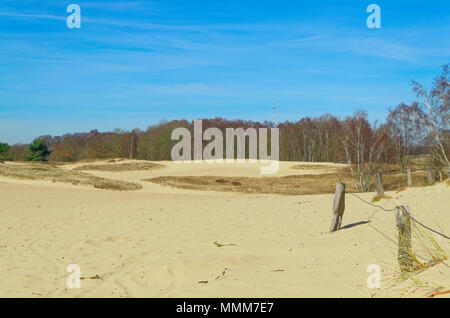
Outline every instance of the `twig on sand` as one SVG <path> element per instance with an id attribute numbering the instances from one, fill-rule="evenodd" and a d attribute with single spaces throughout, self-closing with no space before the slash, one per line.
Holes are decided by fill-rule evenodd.
<path id="1" fill-rule="evenodd" d="M 215 278 L 215 280 L 217 280 L 221 279 L 225 276 L 227 269 L 228 268 L 225 268 L 220 275 Z"/>
<path id="2" fill-rule="evenodd" d="M 99 279 L 103 280 L 103 277 L 98 275 L 97 273 L 96 275 L 88 277 L 80 277 L 81 280 L 88 279 Z"/>
<path id="3" fill-rule="evenodd" d="M 223 244 L 219 243 L 216 241 L 213 243 L 218 247 L 234 246 L 238 246 L 237 245 L 233 243 L 229 243 Z"/>
<path id="4" fill-rule="evenodd" d="M 426 297 L 431 298 L 432 298 L 439 295 L 450 294 L 450 290 L 445 290 L 447 291 L 438 291 L 433 293 Z"/>

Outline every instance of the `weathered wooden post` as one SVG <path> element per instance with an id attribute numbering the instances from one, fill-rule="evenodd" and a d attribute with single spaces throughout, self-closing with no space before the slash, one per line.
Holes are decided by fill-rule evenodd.
<path id="1" fill-rule="evenodd" d="M 411 187 L 412 185 L 412 178 L 411 169 L 407 169 L 407 181 L 408 187 Z"/>
<path id="2" fill-rule="evenodd" d="M 381 172 L 377 172 L 376 175 L 376 184 L 378 197 L 383 198 L 384 196 L 384 191 L 382 183 Z"/>
<path id="3" fill-rule="evenodd" d="M 428 170 L 428 184 L 430 185 L 434 184 L 435 180 L 434 170 L 430 168 Z"/>
<path id="4" fill-rule="evenodd" d="M 396 224 L 398 228 L 398 260 L 400 268 L 402 272 L 409 271 L 413 271 L 413 253 L 411 245 L 411 221 L 406 209 L 406 207 L 402 206 L 400 207 L 396 207 L 395 211 L 396 215 Z"/>
<path id="5" fill-rule="evenodd" d="M 337 183 L 335 193 L 332 211 L 333 215 L 330 230 L 332 232 L 339 230 L 341 228 L 341 224 L 345 207 L 345 184 L 343 183 Z"/>

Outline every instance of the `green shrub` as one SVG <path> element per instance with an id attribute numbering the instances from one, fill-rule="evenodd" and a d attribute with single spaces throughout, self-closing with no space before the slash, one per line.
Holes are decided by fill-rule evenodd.
<path id="1" fill-rule="evenodd" d="M 10 146 L 6 143 L 4 143 L 0 142 L 0 160 L 10 160 L 8 159 L 8 155 L 10 148 Z"/>
<path id="2" fill-rule="evenodd" d="M 47 161 L 47 157 L 51 154 L 51 151 L 49 151 L 47 145 L 41 140 L 35 140 L 29 145 L 28 150 L 29 154 L 30 153 L 26 158 L 25 156 L 25 161 Z"/>

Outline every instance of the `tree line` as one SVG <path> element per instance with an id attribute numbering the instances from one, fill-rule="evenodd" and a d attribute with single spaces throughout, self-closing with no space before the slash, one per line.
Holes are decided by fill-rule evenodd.
<path id="1" fill-rule="evenodd" d="M 316 118 L 306 117 L 297 120 L 277 124 L 280 132 L 280 161 L 329 162 L 349 163 L 355 178 L 363 189 L 367 179 L 373 177 L 373 171 L 379 169 L 381 165 L 394 162 L 400 165 L 402 172 L 407 168 L 409 157 L 413 154 L 429 154 L 433 165 L 440 168 L 445 167 L 450 168 L 450 115 L 449 111 L 450 95 L 450 84 L 449 65 L 442 66 L 442 72 L 434 81 L 430 90 L 426 90 L 421 84 L 413 81 L 413 89 L 419 100 L 409 105 L 402 103 L 390 110 L 384 123 L 369 123 L 366 111 L 359 111 L 342 119 L 328 114 Z M 127 158 L 149 160 L 171 160 L 171 149 L 178 141 L 171 140 L 171 133 L 175 128 L 184 127 L 193 132 L 193 123 L 185 120 L 166 121 L 150 126 L 144 131 L 137 129 L 128 131 L 117 129 L 111 132 L 100 132 L 94 129 L 87 133 L 66 134 L 62 136 L 40 136 L 30 145 L 8 145 L 0 142 L 0 160 L 26 160 L 35 161 L 43 160 L 71 162 L 85 159 L 106 158 Z M 203 120 L 203 130 L 212 127 L 218 128 L 225 134 L 225 128 L 272 128 L 272 123 L 215 118 Z"/>

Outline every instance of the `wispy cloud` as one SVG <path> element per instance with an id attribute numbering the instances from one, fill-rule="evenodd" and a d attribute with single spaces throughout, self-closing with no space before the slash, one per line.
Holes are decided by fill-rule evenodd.
<path id="1" fill-rule="evenodd" d="M 18 13 L 12 12 L 0 12 L 0 16 L 8 17 L 13 18 L 19 18 L 38 19 L 57 20 L 66 20 L 67 18 L 68 17 L 45 14 L 39 14 L 41 13 L 33 14 Z"/>
<path id="2" fill-rule="evenodd" d="M 160 5 L 156 2 L 146 1 L 87 1 L 89 2 L 83 1 L 78 2 L 82 8 L 92 8 L 110 11 L 116 11 L 120 12 L 127 11 L 136 11 L 148 13 L 155 13 L 157 12 L 156 8 Z"/>
<path id="3" fill-rule="evenodd" d="M 131 113 L 152 114 L 175 118 L 186 115 L 187 110 L 194 118 L 199 112 L 218 116 L 228 113 L 261 116 L 259 109 L 268 105 L 268 117 L 273 96 L 280 100 L 280 117 L 323 111 L 329 112 L 366 106 L 378 112 L 402 100 L 408 101 L 411 80 L 416 79 L 426 83 L 450 55 L 450 25 L 441 12 L 432 12 L 433 19 L 418 21 L 421 12 L 403 18 L 403 24 L 397 21 L 405 11 L 385 10 L 382 30 L 367 30 L 364 19 L 365 10 L 358 12 L 343 4 L 325 0 L 306 5 L 297 2 L 281 3 L 258 2 L 258 6 L 237 0 L 221 1 L 116 1 L 84 0 L 76 1 L 82 8 L 82 27 L 80 31 L 66 28 L 66 3 L 56 0 L 2 0 L 0 7 L 0 89 L 0 117 L 10 119 L 52 116 L 63 126 L 65 118 L 88 115 L 101 122 L 101 114 L 115 112 L 117 121 Z"/>

